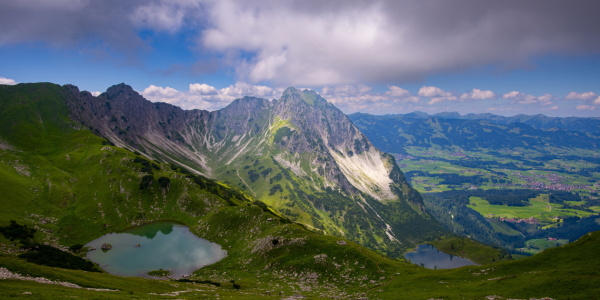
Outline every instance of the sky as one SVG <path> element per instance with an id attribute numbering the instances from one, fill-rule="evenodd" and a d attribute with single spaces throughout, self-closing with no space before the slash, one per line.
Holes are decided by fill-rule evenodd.
<path id="1" fill-rule="evenodd" d="M 447 111 L 466 113 L 491 113 L 509 116 L 519 114 L 544 114 L 550 116 L 599 117 L 600 110 L 600 1 L 511 0 L 503 1 L 473 0 L 438 1 L 434 0 L 358 0 L 332 1 L 310 0 L 291 1 L 275 0 L 149 0 L 0 0 L 0 84 L 43 82 L 74 85 L 98 95 L 114 84 L 127 83 L 149 100 L 171 103 L 186 109 L 220 109 L 238 97 L 249 96 L 277 99 L 288 86 L 315 90 L 346 113 L 394 114 L 421 111 L 432 114 Z"/>

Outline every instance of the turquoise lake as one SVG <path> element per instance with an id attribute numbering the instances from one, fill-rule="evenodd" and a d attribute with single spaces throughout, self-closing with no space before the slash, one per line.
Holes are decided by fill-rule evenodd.
<path id="1" fill-rule="evenodd" d="M 421 265 L 422 263 L 424 267 L 431 269 L 448 269 L 471 265 L 476 265 L 475 263 L 468 259 L 443 252 L 438 250 L 435 246 L 427 244 L 418 245 L 415 250 L 405 254 L 405 258 L 409 260 L 414 264 Z"/>
<path id="2" fill-rule="evenodd" d="M 204 266 L 217 262 L 226 256 L 226 251 L 219 245 L 198 237 L 191 233 L 188 227 L 170 222 L 157 222 L 131 228 L 121 232 L 107 234 L 85 245 L 87 247 L 93 247 L 97 249 L 88 252 L 87 258 L 96 263 L 105 271 L 114 275 L 148 277 L 147 273 L 156 270 L 170 270 L 170 277 L 177 278 L 187 275 Z M 113 248 L 105 252 L 101 249 L 103 243 L 110 244 Z"/>

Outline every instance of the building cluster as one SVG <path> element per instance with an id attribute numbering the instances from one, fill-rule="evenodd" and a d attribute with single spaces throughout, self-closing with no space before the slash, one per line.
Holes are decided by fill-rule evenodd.
<path id="1" fill-rule="evenodd" d="M 502 221 L 512 223 L 522 223 L 533 224 L 537 224 L 540 222 L 536 218 L 532 216 L 532 217 L 524 219 L 514 218 L 510 218 L 500 217 L 499 220 Z"/>

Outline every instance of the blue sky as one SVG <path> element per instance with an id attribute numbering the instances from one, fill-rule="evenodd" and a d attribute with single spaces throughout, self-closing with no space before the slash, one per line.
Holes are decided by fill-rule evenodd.
<path id="1" fill-rule="evenodd" d="M 212 110 L 222 108 L 234 99 L 247 95 L 276 99 L 287 86 L 313 89 L 347 113 L 360 112 L 379 114 L 394 113 L 456 111 L 460 113 L 491 113 L 506 115 L 542 113 L 551 116 L 600 116 L 600 21 L 596 14 L 600 9 L 598 1 L 384 1 L 297 1 L 177 0 L 173 1 L 55 0 L 0 1 L 0 83 L 7 84 L 44 81 L 76 85 L 82 90 L 101 92 L 116 83 L 126 82 L 151 101 L 167 102 L 188 109 L 196 108 Z"/>

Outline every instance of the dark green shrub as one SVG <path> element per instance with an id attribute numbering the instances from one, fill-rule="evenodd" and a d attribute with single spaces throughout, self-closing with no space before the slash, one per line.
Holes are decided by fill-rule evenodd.
<path id="1" fill-rule="evenodd" d="M 154 180 L 154 177 L 151 175 L 144 175 L 141 179 L 140 186 L 140 190 L 147 189 L 148 189 L 151 187 Z"/>
<path id="2" fill-rule="evenodd" d="M 36 229 L 28 228 L 27 225 L 21 225 L 17 224 L 15 220 L 10 220 L 10 224 L 4 227 L 0 227 L 0 232 L 7 238 L 11 241 L 18 240 L 24 243 L 29 239 L 33 239 L 34 234 L 36 231 Z"/>
<path id="3" fill-rule="evenodd" d="M 32 263 L 46 266 L 88 271 L 99 272 L 93 263 L 71 254 L 46 245 L 37 244 L 32 247 L 32 251 L 20 255 L 18 256 Z"/>
<path id="4" fill-rule="evenodd" d="M 164 177 L 158 177 L 158 182 L 162 189 L 163 188 L 168 188 L 170 183 L 170 179 L 167 177 L 162 176 Z"/>

